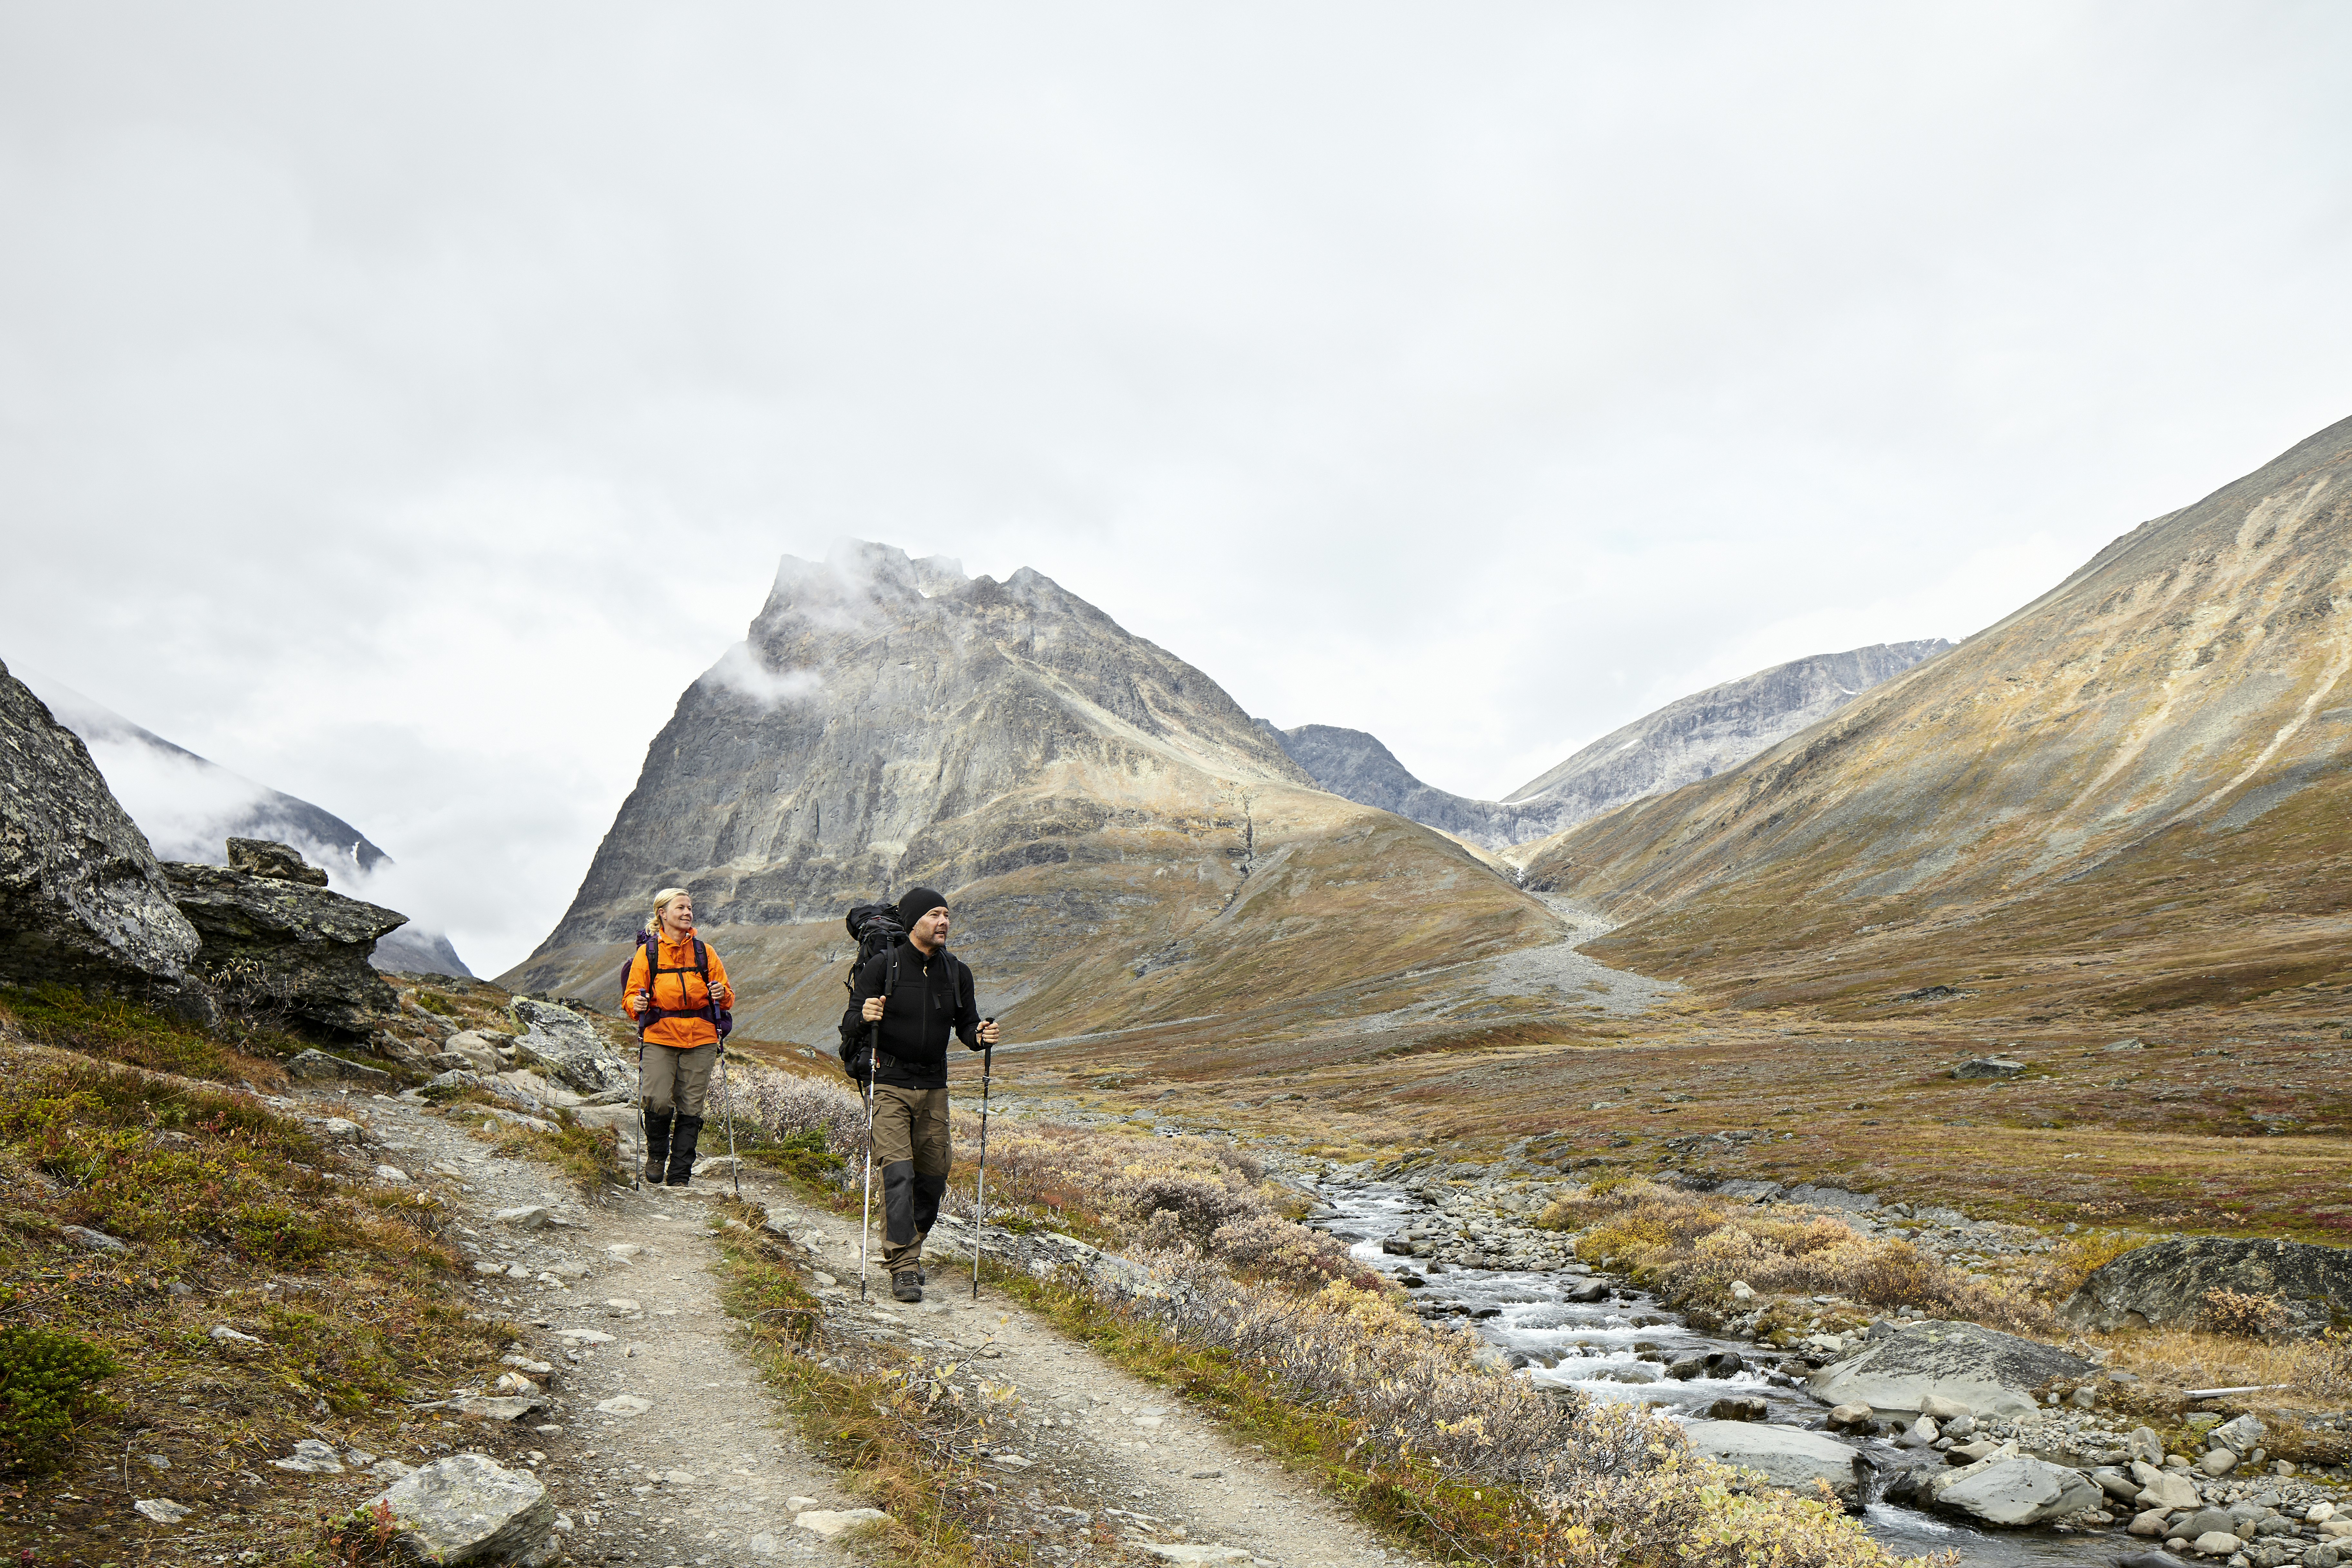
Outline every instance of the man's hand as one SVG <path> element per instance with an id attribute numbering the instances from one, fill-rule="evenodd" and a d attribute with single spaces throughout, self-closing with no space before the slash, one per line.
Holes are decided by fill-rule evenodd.
<path id="1" fill-rule="evenodd" d="M 885 999 L 879 995 L 867 998 L 864 1004 L 861 1015 L 865 1021 L 871 1023 L 879 1022 L 884 1016 Z"/>
<path id="2" fill-rule="evenodd" d="M 994 1020 L 991 1019 L 982 1022 L 978 1027 L 977 1037 L 983 1046 L 992 1046 L 1000 1040 L 998 1027 Z"/>

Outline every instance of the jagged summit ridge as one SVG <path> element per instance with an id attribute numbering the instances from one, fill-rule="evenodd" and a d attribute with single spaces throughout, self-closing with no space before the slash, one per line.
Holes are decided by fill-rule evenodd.
<path id="1" fill-rule="evenodd" d="M 747 636 L 684 691 L 558 927 L 508 979 L 520 988 L 600 994 L 654 888 L 684 884 L 751 997 L 748 1027 L 795 1038 L 827 1030 L 840 1007 L 835 943 L 845 909 L 921 883 L 948 891 L 961 911 L 957 943 L 982 976 L 985 1005 L 1025 1008 L 1024 1027 L 1202 1015 L 1229 994 L 1255 1002 L 1332 983 L 1325 970 L 1288 956 L 1324 946 L 1350 952 L 1366 977 L 1513 949 L 1559 934 L 1549 910 L 1438 834 L 1327 795 L 1213 680 L 1034 570 L 971 578 L 952 561 L 860 542 L 815 562 L 785 559 Z"/>

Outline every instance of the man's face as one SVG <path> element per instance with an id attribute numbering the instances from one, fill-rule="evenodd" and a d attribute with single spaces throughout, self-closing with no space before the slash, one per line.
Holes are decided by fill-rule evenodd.
<path id="1" fill-rule="evenodd" d="M 944 944 L 950 929 L 950 918 L 948 910 L 943 906 L 929 911 L 916 921 L 913 931 L 920 944 L 928 948 L 935 948 Z"/>

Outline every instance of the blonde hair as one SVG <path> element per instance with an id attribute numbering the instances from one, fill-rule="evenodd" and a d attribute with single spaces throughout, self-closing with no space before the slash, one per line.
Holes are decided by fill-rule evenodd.
<path id="1" fill-rule="evenodd" d="M 653 934 L 659 935 L 662 930 L 662 914 L 666 906 L 677 898 L 689 895 L 689 889 L 680 887 L 670 887 L 660 890 L 654 896 L 651 919 L 648 929 Z"/>

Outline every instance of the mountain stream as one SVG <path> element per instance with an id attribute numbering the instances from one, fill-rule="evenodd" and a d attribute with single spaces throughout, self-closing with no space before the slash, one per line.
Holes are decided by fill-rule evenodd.
<path id="1" fill-rule="evenodd" d="M 1321 1189 L 1326 1208 L 1309 1222 L 1349 1244 L 1352 1257 L 1384 1274 L 1421 1273 L 1428 1281 L 1413 1296 L 1431 1318 L 1462 1317 L 1494 1346 L 1528 1360 L 1520 1374 L 1541 1384 L 1574 1386 L 1595 1399 L 1650 1404 L 1682 1420 L 1705 1419 L 1717 1399 L 1761 1396 L 1772 1424 L 1817 1427 L 1824 1408 L 1794 1378 L 1750 1366 L 1728 1376 L 1675 1381 L 1664 1376 L 1664 1362 L 1692 1352 L 1730 1352 L 1749 1361 L 1759 1353 L 1754 1343 L 1704 1335 L 1656 1301 L 1606 1276 L 1485 1269 L 1387 1255 L 1381 1243 L 1441 1214 L 1402 1188 L 1377 1183 Z M 1957 1550 L 1969 1568 L 2032 1564 L 2105 1565 L 2144 1543 L 2107 1532 L 1989 1531 L 1902 1507 L 1873 1501 L 1862 1519 L 1872 1536 L 1902 1556 Z M 1569 1290 L 1595 1279 L 1606 1280 L 1618 1294 L 1615 1300 L 1581 1303 L 1566 1300 Z M 1862 1446 L 1883 1459 L 1894 1450 L 1874 1440 Z"/>

